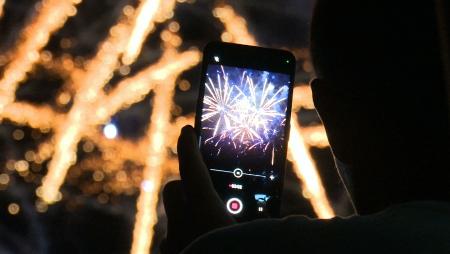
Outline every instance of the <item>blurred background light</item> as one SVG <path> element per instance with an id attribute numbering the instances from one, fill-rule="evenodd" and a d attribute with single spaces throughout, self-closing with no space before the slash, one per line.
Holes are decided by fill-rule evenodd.
<path id="1" fill-rule="evenodd" d="M 112 139 L 116 138 L 118 134 L 118 130 L 115 124 L 111 123 L 107 123 L 103 128 L 103 133 L 107 139 Z"/>

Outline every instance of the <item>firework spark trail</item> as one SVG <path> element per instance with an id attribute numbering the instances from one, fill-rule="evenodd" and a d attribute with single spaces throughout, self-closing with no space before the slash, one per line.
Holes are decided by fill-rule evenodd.
<path id="1" fill-rule="evenodd" d="M 82 132 L 89 127 L 84 120 L 89 116 L 92 106 L 102 93 L 102 89 L 107 82 L 111 79 L 113 71 L 116 69 L 120 56 L 124 51 L 128 42 L 128 39 L 133 27 L 129 25 L 133 17 L 125 15 L 119 21 L 116 25 L 111 28 L 108 38 L 100 45 L 99 50 L 94 58 L 87 63 L 86 72 L 80 73 L 81 77 L 73 77 L 80 85 L 72 107 L 66 120 L 56 131 L 55 138 L 55 153 L 49 165 L 49 170 L 42 183 L 42 198 L 45 202 L 50 203 L 55 202 L 59 189 L 63 183 L 69 167 L 76 161 L 76 153 L 77 145 L 82 136 Z"/>
<path id="2" fill-rule="evenodd" d="M 220 19 L 224 26 L 226 31 L 222 35 L 222 40 L 224 41 L 237 43 L 241 44 L 252 45 L 258 45 L 253 35 L 249 33 L 245 19 L 237 14 L 230 5 L 226 5 L 221 7 L 216 7 L 213 11 L 214 16 Z"/>
<path id="3" fill-rule="evenodd" d="M 26 78 L 26 74 L 31 70 L 33 66 L 39 59 L 39 53 L 47 43 L 52 33 L 56 31 L 63 26 L 68 17 L 76 13 L 75 6 L 82 0 L 47 0 L 42 2 L 41 6 L 36 16 L 30 24 L 25 27 L 21 36 L 21 41 L 12 56 L 12 60 L 7 66 L 4 72 L 3 77 L 0 81 L 0 115 L 6 106 L 14 101 L 15 94 L 18 84 Z"/>
<path id="4" fill-rule="evenodd" d="M 222 73 L 217 75 L 217 80 L 215 83 L 209 76 L 207 84 L 205 82 L 206 94 L 204 101 L 205 106 L 202 122 L 211 121 L 216 122 L 214 128 L 208 127 L 204 129 L 213 129 L 212 136 L 204 142 L 215 141 L 217 146 L 223 141 L 231 141 L 236 147 L 236 141 L 242 145 L 243 151 L 249 150 L 259 147 L 264 147 L 263 152 L 265 152 L 271 140 L 270 137 L 271 129 L 269 125 L 273 125 L 283 118 L 285 109 L 280 109 L 276 108 L 286 99 L 287 86 L 283 86 L 274 92 L 274 86 L 268 81 L 268 77 L 263 75 L 263 78 L 258 78 L 256 84 L 246 71 L 242 72 L 240 87 L 236 85 L 230 86 L 227 75 L 222 65 L 221 67 Z M 241 145 L 237 146 L 241 149 Z"/>
<path id="5" fill-rule="evenodd" d="M 295 173 L 302 183 L 304 188 L 310 196 L 310 201 L 316 214 L 317 214 L 319 218 L 327 219 L 335 216 L 333 209 L 330 205 L 321 181 L 310 154 L 301 133 L 302 131 L 298 123 L 296 115 L 292 113 L 291 127 L 289 145 L 289 153 L 293 163 Z"/>
<path id="6" fill-rule="evenodd" d="M 253 144 L 249 149 L 250 149 L 259 145 L 267 146 L 271 139 L 264 140 L 264 135 L 258 134 L 259 130 L 263 130 L 263 134 L 268 134 L 271 129 L 266 125 L 275 123 L 276 120 L 285 116 L 283 114 L 273 108 L 286 99 L 286 96 L 279 93 L 287 87 L 283 87 L 280 88 L 273 94 L 269 97 L 267 93 L 273 89 L 271 84 L 267 85 L 267 78 L 264 83 L 261 96 L 258 101 L 256 90 L 257 86 L 254 85 L 253 80 L 247 77 L 247 84 L 249 87 L 249 93 L 244 93 L 241 89 L 238 88 L 239 92 L 245 99 L 239 102 L 236 109 L 233 110 L 237 113 L 237 118 L 239 119 L 237 128 L 232 128 L 233 137 L 241 136 L 240 142 L 244 142 L 244 137 L 248 137 L 252 141 L 257 140 L 257 143 Z"/>
<path id="7" fill-rule="evenodd" d="M 172 76 L 156 86 L 155 91 L 155 95 L 148 137 L 150 143 L 148 151 L 146 167 L 143 173 L 143 180 L 141 184 L 140 193 L 137 203 L 137 211 L 133 235 L 133 240 L 131 254 L 140 254 L 149 253 L 150 248 L 153 238 L 153 227 L 157 221 L 157 214 L 156 210 L 158 201 L 158 194 L 161 184 L 163 174 L 162 169 L 167 156 L 167 146 L 166 142 L 168 130 L 170 126 L 171 109 L 175 85 L 175 80 L 176 76 Z"/>
<path id="8" fill-rule="evenodd" d="M 221 79 L 218 73 L 217 78 L 218 88 L 216 88 L 214 83 L 210 77 L 208 79 L 210 84 L 206 83 L 204 84 L 210 94 L 204 97 L 204 102 L 208 107 L 203 110 L 208 113 L 202 115 L 202 121 L 205 121 L 217 115 L 218 115 L 217 123 L 214 129 L 213 135 L 211 139 L 215 137 L 220 126 L 221 121 L 225 123 L 225 128 L 230 128 L 230 118 L 234 117 L 231 113 L 231 109 L 233 108 L 235 100 L 238 96 L 236 96 L 231 102 L 230 99 L 231 95 L 235 86 L 230 87 L 228 83 L 228 78 L 223 72 L 224 83 L 224 87 L 222 90 Z"/>

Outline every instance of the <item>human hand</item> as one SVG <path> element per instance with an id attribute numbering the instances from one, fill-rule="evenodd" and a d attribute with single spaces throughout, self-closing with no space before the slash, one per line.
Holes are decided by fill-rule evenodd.
<path id="1" fill-rule="evenodd" d="M 176 181 L 172 181 L 166 184 L 163 191 L 163 201 L 168 221 L 168 229 L 167 236 L 161 246 L 161 251 L 165 254 L 171 254 L 178 253 L 198 237 L 210 231 L 236 223 L 232 216 L 227 212 L 224 204 L 215 190 L 211 180 L 206 166 L 198 149 L 197 138 L 193 127 L 188 125 L 182 128 L 177 147 L 181 180 Z"/>

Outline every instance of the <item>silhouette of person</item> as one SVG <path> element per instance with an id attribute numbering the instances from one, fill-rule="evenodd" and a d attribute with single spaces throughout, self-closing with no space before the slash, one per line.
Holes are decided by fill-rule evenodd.
<path id="1" fill-rule="evenodd" d="M 347 218 L 335 218 L 328 220 L 312 219 L 298 215 L 280 219 L 266 219 L 237 224 L 227 212 L 212 185 L 207 170 L 198 151 L 194 129 L 189 126 L 183 128 L 178 145 L 181 181 L 168 183 L 164 191 L 164 201 L 168 219 L 168 235 L 161 249 L 167 253 L 176 253 L 184 249 L 184 253 L 431 253 L 450 253 L 450 167 L 448 110 L 443 67 L 436 13 L 434 1 L 351 1 L 317 0 L 312 19 L 310 45 L 316 76 L 311 82 L 314 102 L 326 129 L 338 170 L 348 190 L 358 214 Z"/>

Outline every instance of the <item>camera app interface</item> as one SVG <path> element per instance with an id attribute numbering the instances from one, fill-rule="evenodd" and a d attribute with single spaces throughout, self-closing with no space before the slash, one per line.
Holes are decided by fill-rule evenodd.
<path id="1" fill-rule="evenodd" d="M 205 80 L 205 85 L 201 120 L 200 149 L 215 186 L 230 213 L 239 217 L 265 217 L 270 214 L 272 209 L 279 200 L 280 190 L 279 185 L 281 181 L 285 157 L 285 130 L 290 82 L 290 76 L 286 74 L 214 64 L 210 64 L 207 69 Z"/>

